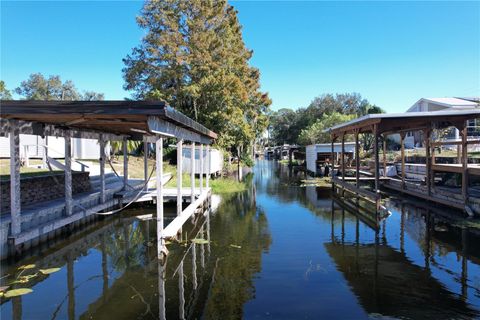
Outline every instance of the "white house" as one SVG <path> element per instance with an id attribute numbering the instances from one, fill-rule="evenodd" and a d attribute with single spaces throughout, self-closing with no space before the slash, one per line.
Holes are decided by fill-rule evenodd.
<path id="1" fill-rule="evenodd" d="M 37 158 L 42 159 L 44 155 L 45 149 L 44 145 L 48 147 L 48 155 L 53 158 L 64 158 L 65 142 L 63 137 L 57 137 L 49 136 L 44 138 L 36 135 L 20 134 L 20 153 L 22 158 L 26 157 L 27 154 L 29 158 Z M 99 159 L 100 155 L 98 140 L 93 139 L 88 139 L 72 138 L 72 157 L 78 159 Z M 0 158 L 6 158 L 10 157 L 10 143 L 8 137 L 0 137 Z"/>
<path id="2" fill-rule="evenodd" d="M 466 110 L 480 108 L 480 97 L 465 98 L 451 97 L 444 98 L 421 98 L 405 112 L 427 112 L 451 110 L 453 112 L 460 110 Z M 405 138 L 405 147 L 408 149 L 423 146 L 423 133 L 419 131 L 415 132 L 408 132 Z M 475 132 L 479 129 L 479 122 L 473 120 L 469 122 L 468 132 L 469 130 L 469 136 L 474 136 L 479 134 Z M 459 140 L 460 136 L 459 130 L 453 127 L 444 139 Z M 400 144 L 400 136 L 396 134 L 388 137 Z"/>
<path id="3" fill-rule="evenodd" d="M 480 108 L 480 103 L 479 105 L 480 98 L 465 98 L 447 97 L 445 98 L 422 98 L 409 108 L 406 112 L 418 112 L 441 111 L 451 110 L 453 112 L 459 110 L 467 110 Z M 419 132 L 411 132 L 407 134 L 406 141 L 413 138 L 414 144 L 416 146 L 422 145 L 422 134 Z M 476 118 L 469 122 L 467 130 L 469 131 L 469 136 L 478 135 L 474 132 L 478 129 Z M 460 140 L 460 135 L 459 130 L 453 127 L 452 129 L 444 139 Z"/>
<path id="4" fill-rule="evenodd" d="M 306 168 L 308 172 L 317 175 L 320 173 L 319 168 L 326 160 L 331 158 L 332 150 L 330 143 L 325 143 L 323 144 L 318 144 L 310 145 L 306 146 Z M 345 150 L 345 160 L 351 159 L 351 160 L 355 158 L 355 142 L 345 142 L 344 146 Z M 341 143 L 335 143 L 334 146 L 335 160 L 339 159 L 342 148 Z"/>

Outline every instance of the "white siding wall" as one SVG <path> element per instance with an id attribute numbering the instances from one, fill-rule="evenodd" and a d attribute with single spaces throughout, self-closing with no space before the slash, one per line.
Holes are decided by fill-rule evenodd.
<path id="1" fill-rule="evenodd" d="M 222 170 L 223 166 L 223 154 L 219 150 L 215 149 L 210 149 L 210 155 L 211 159 L 210 168 L 210 174 L 218 173 Z M 186 173 L 191 173 L 191 149 L 189 145 L 184 145 L 183 150 L 183 161 L 182 166 L 183 170 L 182 171 Z M 198 147 L 196 147 L 195 152 L 195 173 L 198 174 L 200 173 L 200 151 Z M 207 174 L 207 161 L 206 159 L 207 153 L 205 145 L 203 149 L 204 163 L 204 167 L 203 172 Z"/>
<path id="2" fill-rule="evenodd" d="M 72 142 L 72 156 L 77 159 L 99 159 L 99 145 L 95 139 L 86 139 L 74 138 Z M 23 158 L 27 149 L 29 157 L 36 158 L 42 158 L 44 153 L 44 149 L 41 145 L 45 145 L 45 140 L 41 136 L 21 134 L 20 137 L 20 152 Z M 48 152 L 49 156 L 55 158 L 64 158 L 64 145 L 65 143 L 64 138 L 60 137 L 48 136 L 47 138 Z M 9 137 L 0 137 L 0 157 L 6 158 L 10 157 L 10 152 Z"/>
<path id="3" fill-rule="evenodd" d="M 331 153 L 331 144 L 317 144 L 315 145 L 310 145 L 306 146 L 306 166 L 307 170 L 316 173 L 316 169 L 317 153 Z M 355 157 L 355 143 L 351 142 L 346 142 L 344 147 L 346 153 L 352 153 Z M 342 149 L 341 143 L 334 143 L 334 151 L 337 159 L 340 155 Z"/>
<path id="4" fill-rule="evenodd" d="M 310 145 L 306 146 L 306 166 L 307 170 L 311 172 L 316 173 L 316 164 L 317 156 L 316 149 L 315 145 Z"/>

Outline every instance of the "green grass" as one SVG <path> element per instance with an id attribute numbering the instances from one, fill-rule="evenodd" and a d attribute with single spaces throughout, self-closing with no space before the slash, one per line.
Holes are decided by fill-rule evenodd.
<path id="1" fill-rule="evenodd" d="M 245 183 L 239 182 L 232 178 L 220 178 L 218 179 L 210 179 L 210 186 L 212 189 L 213 193 L 231 193 L 244 191 L 246 187 Z M 128 167 L 128 174 L 130 178 L 143 179 L 144 177 L 144 166 L 143 157 L 129 156 Z M 164 166 L 163 169 L 164 173 L 172 173 L 172 178 L 166 185 L 167 188 L 175 188 L 177 185 L 177 167 L 164 162 Z M 21 167 L 21 177 L 42 175 L 50 172 L 48 169 L 42 169 Z M 0 159 L 0 179 L 5 180 L 9 179 L 9 159 Z M 123 175 L 123 156 L 119 156 L 112 160 L 112 165 L 119 175 Z M 182 173 L 182 187 L 188 188 L 191 187 L 191 176 L 187 173 Z M 148 159 L 148 173 L 150 174 L 152 168 L 155 168 L 155 161 L 154 159 Z M 196 187 L 201 186 L 198 175 L 195 179 L 195 183 Z M 30 160 L 30 164 L 40 164 L 42 160 Z M 93 163 L 98 163 L 98 160 L 84 160 Z M 110 168 L 110 164 L 106 163 L 106 168 Z M 61 170 L 55 170 L 55 172 L 61 173 Z M 155 177 L 155 169 L 154 170 L 152 177 Z M 206 180 L 204 176 L 204 186 Z"/>
<path id="2" fill-rule="evenodd" d="M 331 187 L 331 179 L 327 177 L 321 177 L 323 178 L 318 178 L 302 180 L 302 186 L 314 186 L 324 188 Z"/>
<path id="3" fill-rule="evenodd" d="M 210 180 L 210 185 L 212 189 L 212 192 L 216 194 L 222 194 L 240 192 L 244 191 L 248 188 L 247 187 L 245 182 L 240 182 L 234 179 L 230 178 L 220 178 L 218 179 Z"/>

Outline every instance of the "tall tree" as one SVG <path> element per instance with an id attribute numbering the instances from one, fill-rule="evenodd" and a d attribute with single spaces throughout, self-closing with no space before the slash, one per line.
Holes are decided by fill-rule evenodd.
<path id="1" fill-rule="evenodd" d="M 27 100 L 64 100 L 68 101 L 79 100 L 103 100 L 104 96 L 103 94 L 90 91 L 86 91 L 84 95 L 79 92 L 74 84 L 71 80 L 62 81 L 59 75 L 52 75 L 47 78 L 40 73 L 35 73 L 30 75 L 28 79 L 21 82 L 20 86 L 15 89 L 15 92 Z"/>
<path id="2" fill-rule="evenodd" d="M 0 100 L 11 100 L 12 98 L 11 92 L 7 89 L 4 81 L 2 80 L 0 80 Z"/>
<path id="3" fill-rule="evenodd" d="M 282 109 L 270 115 L 271 131 L 274 144 L 293 143 L 301 143 L 299 144 L 311 143 L 318 140 L 320 130 L 326 129 L 322 121 L 325 115 L 329 115 L 338 114 L 358 117 L 374 113 L 381 113 L 385 112 L 379 107 L 371 104 L 358 93 L 346 93 L 342 94 L 324 94 L 314 98 L 307 108 L 300 108 L 295 111 Z M 370 135 L 361 135 L 362 145 L 366 148 L 370 148 L 372 144 Z"/>
<path id="4" fill-rule="evenodd" d="M 259 82 L 260 72 L 248 64 L 253 53 L 245 47 L 236 11 L 224 0 L 193 0 L 188 2 L 180 0 L 168 0 L 164 1 L 147 1 L 137 19 L 139 26 L 147 31 L 141 43 L 124 60 L 125 66 L 123 70 L 125 81 L 125 89 L 132 90 L 136 99 L 161 99 L 220 134 L 218 144 L 225 148 L 240 151 L 251 147 L 256 136 L 265 130 L 267 123 L 266 113 L 271 102 L 267 94 L 261 93 Z"/>
<path id="5" fill-rule="evenodd" d="M 351 114 L 345 114 L 334 112 L 330 114 L 326 113 L 312 125 L 302 130 L 298 139 L 300 144 L 306 145 L 320 143 L 327 143 L 331 141 L 330 133 L 324 131 L 331 127 L 351 120 L 355 118 L 355 115 Z"/>
<path id="6" fill-rule="evenodd" d="M 85 91 L 81 97 L 81 100 L 86 101 L 99 101 L 104 100 L 104 95 L 103 93 L 99 93 L 92 91 Z"/>

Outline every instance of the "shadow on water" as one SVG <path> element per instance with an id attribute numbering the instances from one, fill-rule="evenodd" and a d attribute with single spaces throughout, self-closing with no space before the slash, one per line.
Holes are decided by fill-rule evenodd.
<path id="1" fill-rule="evenodd" d="M 34 275 L 25 283 L 15 283 L 13 287 L 27 287 L 33 289 L 33 293 L 13 298 L 1 298 L 1 319 L 8 319 L 228 319 L 253 318 L 285 319 L 298 318 L 331 318 L 352 319 L 388 317 L 393 318 L 469 319 L 480 317 L 480 231 L 453 224 L 445 216 L 419 206 L 392 199 L 388 206 L 392 214 L 381 222 L 379 228 L 373 227 L 362 215 L 342 206 L 339 200 L 331 199 L 329 190 L 299 184 L 304 175 L 272 161 L 258 161 L 253 176 L 248 177 L 249 188 L 245 192 L 224 196 L 217 209 L 209 215 L 201 215 L 184 227 L 181 242 L 167 245 L 170 253 L 165 265 L 159 264 L 157 257 L 155 221 L 138 218 L 155 212 L 150 207 L 139 207 L 126 211 L 116 217 L 97 222 L 85 230 L 54 243 L 44 250 L 13 264 L 2 263 L 2 287 L 26 275 Z M 38 269 L 60 267 L 60 271 L 44 275 Z M 35 263 L 34 268 L 21 271 L 18 266 Z M 172 206 L 165 210 L 172 219 L 176 208 Z"/>

